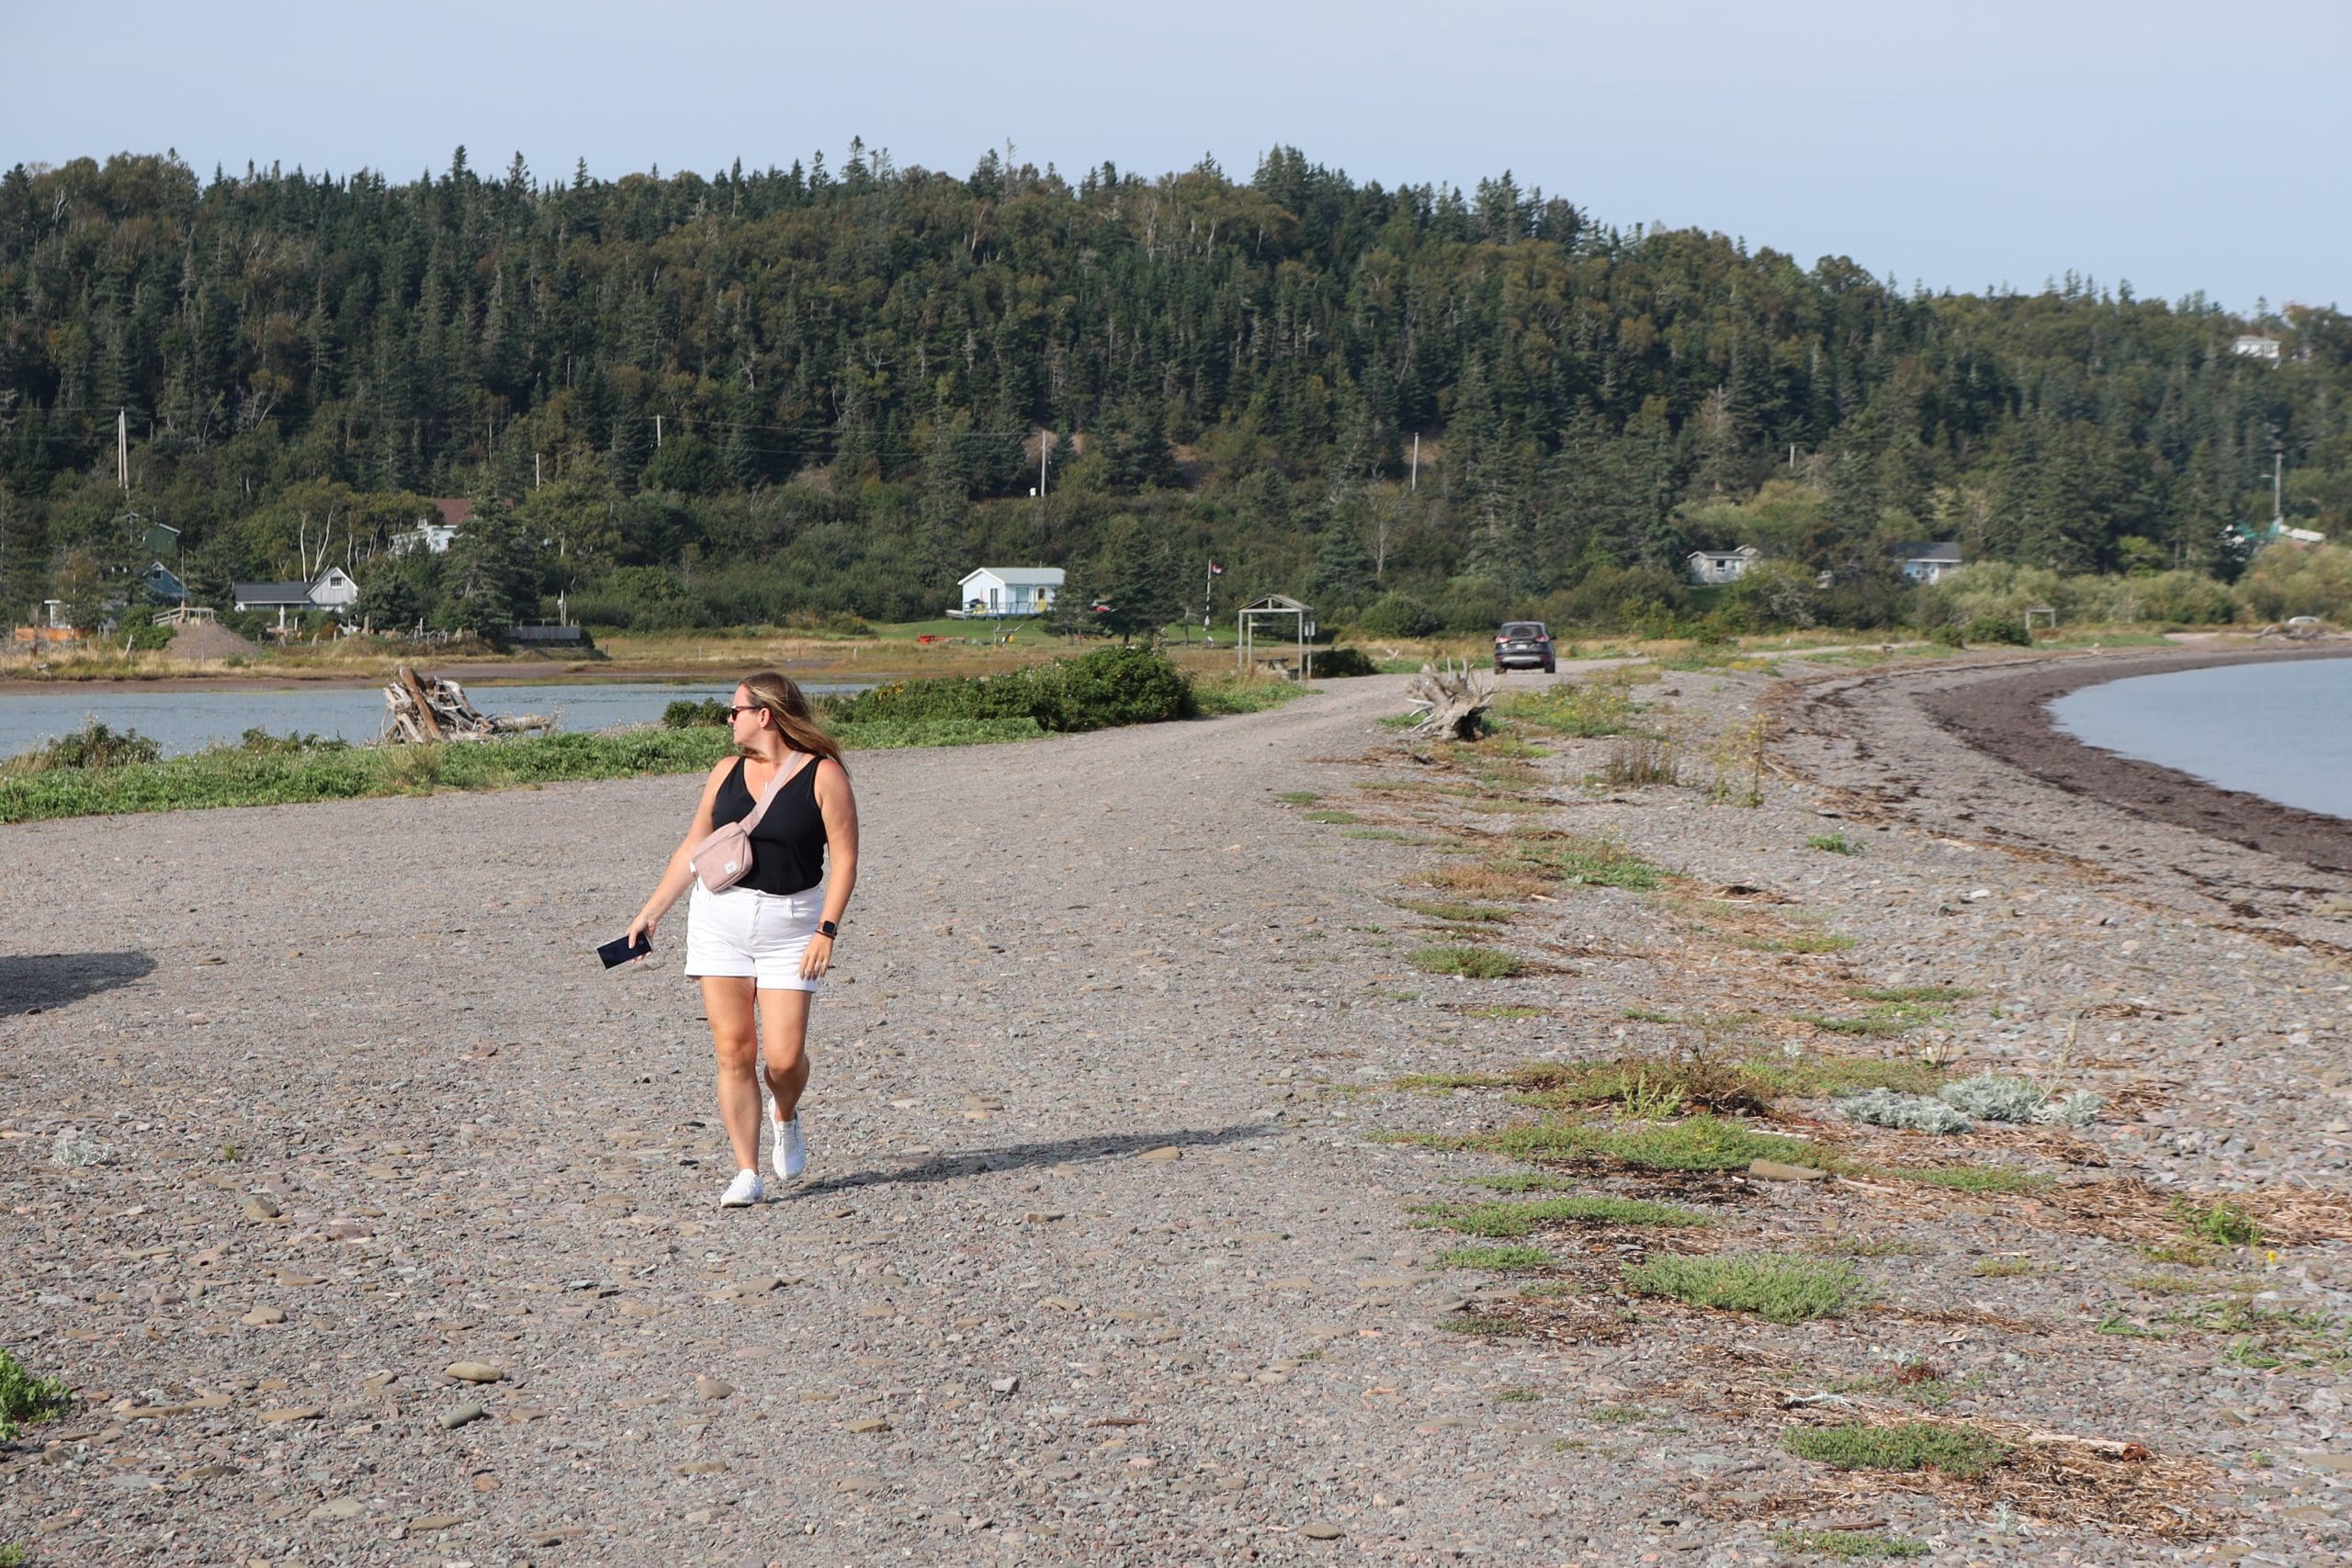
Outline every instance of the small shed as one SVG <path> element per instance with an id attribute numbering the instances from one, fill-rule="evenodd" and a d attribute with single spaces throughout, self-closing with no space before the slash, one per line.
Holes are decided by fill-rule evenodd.
<path id="1" fill-rule="evenodd" d="M 1755 547 L 1743 546 L 1729 551 L 1693 551 L 1686 558 L 1690 581 L 1696 585 L 1723 585 L 1738 581 L 1752 565 L 1763 558 Z"/>
<path id="2" fill-rule="evenodd" d="M 957 584 L 956 607 L 949 612 L 952 617 L 1027 616 L 1046 614 L 1065 583 L 1066 572 L 1058 568 L 980 567 L 965 575 Z"/>

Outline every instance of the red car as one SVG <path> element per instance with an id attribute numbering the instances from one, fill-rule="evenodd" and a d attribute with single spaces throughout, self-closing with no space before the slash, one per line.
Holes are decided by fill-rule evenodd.
<path id="1" fill-rule="evenodd" d="M 1555 657 L 1553 642 L 1544 623 L 1521 621 L 1503 624 L 1495 637 L 1494 667 L 1498 673 L 1512 666 L 1538 668 L 1547 673 L 1555 672 Z"/>

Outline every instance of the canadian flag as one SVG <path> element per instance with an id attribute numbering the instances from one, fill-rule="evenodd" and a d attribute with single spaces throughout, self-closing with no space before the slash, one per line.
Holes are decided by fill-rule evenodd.
<path id="1" fill-rule="evenodd" d="M 1225 569 L 1212 561 L 1208 565 L 1208 571 L 1212 576 L 1223 574 Z"/>

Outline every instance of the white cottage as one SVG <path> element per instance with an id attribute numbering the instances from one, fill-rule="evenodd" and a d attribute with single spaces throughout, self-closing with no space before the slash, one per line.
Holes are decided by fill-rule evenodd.
<path id="1" fill-rule="evenodd" d="M 959 580 L 956 604 L 950 615 L 980 617 L 1033 615 L 1046 614 L 1064 584 L 1065 571 L 1056 568 L 982 568 L 974 570 Z"/>

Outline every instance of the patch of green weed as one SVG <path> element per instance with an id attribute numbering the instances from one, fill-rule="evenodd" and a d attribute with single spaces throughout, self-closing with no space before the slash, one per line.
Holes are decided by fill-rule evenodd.
<path id="1" fill-rule="evenodd" d="M 1793 1255 L 1751 1254 L 1691 1257 L 1659 1256 L 1624 1269 L 1621 1277 L 1633 1293 L 1668 1297 L 1704 1307 L 1753 1314 L 1777 1323 L 1794 1323 L 1841 1314 L 1867 1294 L 1860 1276 L 1849 1265 Z"/>
<path id="2" fill-rule="evenodd" d="M 2006 1442 L 1971 1427 L 1938 1422 L 1912 1421 L 1886 1427 L 1855 1423 L 1821 1427 L 1795 1426 L 1782 1430 L 1782 1446 L 1795 1455 L 1840 1469 L 1915 1472 L 1931 1469 L 1958 1479 L 1973 1479 L 2006 1461 L 2013 1451 Z"/>
<path id="3" fill-rule="evenodd" d="M 1713 1223 L 1703 1214 L 1665 1204 L 1600 1195 L 1583 1195 L 1516 1202 L 1491 1201 L 1468 1204 L 1423 1205 L 1415 1211 L 1428 1217 L 1424 1222 L 1464 1234 L 1494 1238 L 1521 1237 L 1544 1227 L 1575 1224 L 1679 1227 L 1704 1225 Z"/>
<path id="4" fill-rule="evenodd" d="M 1788 1551 L 1850 1560 L 1917 1558 L 1928 1554 L 1929 1548 L 1924 1542 L 1881 1533 L 1838 1529 L 1802 1529 L 1779 1531 L 1772 1538 L 1776 1545 Z"/>
<path id="5" fill-rule="evenodd" d="M 1531 1270 L 1556 1267 L 1559 1260 L 1547 1251 L 1538 1247 L 1520 1246 L 1452 1248 L 1438 1254 L 1438 1265 L 1444 1268 L 1507 1271 Z"/>
<path id="6" fill-rule="evenodd" d="M 1479 979 L 1509 978 L 1523 972 L 1523 964 L 1512 954 L 1468 944 L 1447 944 L 1420 949 L 1410 955 L 1410 963 L 1425 972 Z"/>
<path id="7" fill-rule="evenodd" d="M 2246 1210 L 2222 1200 L 2205 1205 L 2195 1204 L 2185 1198 L 2177 1198 L 2168 1213 L 2194 1235 L 2212 1244 L 2230 1247 L 2260 1246 L 2262 1239 L 2261 1228 Z"/>
<path id="8" fill-rule="evenodd" d="M 62 1382 L 38 1377 L 28 1371 L 10 1351 L 0 1348 L 0 1442 L 16 1438 L 22 1426 L 47 1420 L 63 1405 L 71 1392 Z"/>

